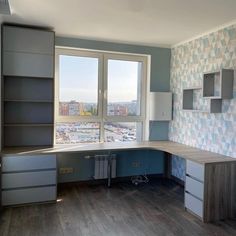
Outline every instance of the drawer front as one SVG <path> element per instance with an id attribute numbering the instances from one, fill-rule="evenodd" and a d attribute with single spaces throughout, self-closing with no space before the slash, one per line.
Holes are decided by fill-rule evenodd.
<path id="1" fill-rule="evenodd" d="M 3 29 L 3 49 L 6 51 L 26 52 L 30 53 L 34 53 L 49 54 L 53 55 L 54 51 L 54 32 L 45 31 L 41 30 L 25 28 L 20 27 L 8 26 L 4 26 Z"/>
<path id="2" fill-rule="evenodd" d="M 13 190 L 8 190 L 2 191 L 2 204 L 3 206 L 12 205 L 22 204 L 38 202 L 51 201 L 56 200 L 56 186 L 51 186 L 53 187 L 46 187 L 32 188 Z"/>
<path id="3" fill-rule="evenodd" d="M 40 77 L 53 78 L 54 68 L 54 60 L 53 56 L 50 55 L 36 54 L 18 53 L 8 52 L 4 52 L 3 57 L 3 75 L 14 76 Z"/>
<path id="4" fill-rule="evenodd" d="M 187 160 L 186 165 L 186 174 L 187 174 L 201 181 L 204 181 L 204 165 L 202 165 L 198 163 L 191 161 Z"/>
<path id="5" fill-rule="evenodd" d="M 30 187 L 47 185 L 56 185 L 56 170 L 51 170 L 53 171 L 30 172 L 20 173 L 16 173 L 2 174 L 2 189 L 9 189 L 13 188 Z"/>
<path id="6" fill-rule="evenodd" d="M 191 177 L 186 176 L 185 189 L 187 191 L 193 195 L 201 199 L 202 201 L 203 199 L 204 189 L 204 185 L 203 183 L 191 178 Z"/>
<path id="7" fill-rule="evenodd" d="M 185 207 L 200 217 L 203 218 L 203 202 L 200 200 L 187 193 L 185 193 Z"/>
<path id="8" fill-rule="evenodd" d="M 34 156 L 6 156 L 2 158 L 2 172 L 15 172 L 35 170 L 52 169 L 56 169 L 56 156 L 54 155 L 38 155 Z"/>

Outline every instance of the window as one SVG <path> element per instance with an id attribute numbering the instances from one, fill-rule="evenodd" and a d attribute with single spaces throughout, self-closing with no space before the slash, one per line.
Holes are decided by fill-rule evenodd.
<path id="1" fill-rule="evenodd" d="M 121 54 L 117 54 L 57 48 L 56 51 L 56 95 L 55 118 L 56 127 L 55 130 L 55 144 L 62 144 L 90 143 L 99 142 L 114 142 L 139 141 L 143 139 L 145 128 L 145 116 L 147 69 L 147 57 L 134 55 Z"/>

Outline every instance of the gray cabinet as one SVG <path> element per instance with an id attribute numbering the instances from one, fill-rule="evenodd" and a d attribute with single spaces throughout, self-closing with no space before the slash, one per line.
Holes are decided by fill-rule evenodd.
<path id="1" fill-rule="evenodd" d="M 12 156 L 4 156 L 2 160 L 3 161 L 2 166 L 2 205 L 4 206 L 22 204 L 38 202 L 49 201 L 55 201 L 57 194 L 57 176 L 56 155 L 34 155 L 26 156 L 14 155 Z"/>
<path id="2" fill-rule="evenodd" d="M 168 121 L 172 120 L 172 93 L 170 92 L 150 92 L 149 105 L 149 120 L 154 121 Z"/>
<path id="3" fill-rule="evenodd" d="M 3 61 L 3 91 L 2 95 L 3 105 L 3 146 L 53 146 L 54 98 L 54 32 L 35 28 L 7 25 L 3 25 L 2 55 Z"/>
<path id="4" fill-rule="evenodd" d="M 16 26 L 7 26 L 3 28 L 3 45 L 4 51 L 23 52 L 37 54 L 44 54 L 53 55 L 54 53 L 54 32 L 50 31 L 47 31 L 39 29 L 27 28 Z"/>

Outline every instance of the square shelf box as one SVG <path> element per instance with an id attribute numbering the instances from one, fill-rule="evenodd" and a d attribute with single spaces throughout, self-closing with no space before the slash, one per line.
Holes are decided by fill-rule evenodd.
<path id="1" fill-rule="evenodd" d="M 222 69 L 219 71 L 215 72 L 205 73 L 203 76 L 203 97 L 207 98 L 226 99 L 232 99 L 233 97 L 233 86 L 234 74 L 234 70 L 230 69 Z"/>
<path id="2" fill-rule="evenodd" d="M 210 107 L 209 112 L 212 113 L 221 113 L 222 111 L 222 99 L 211 99 L 210 102 Z"/>
<path id="3" fill-rule="evenodd" d="M 200 91 L 201 89 L 201 87 L 191 87 L 193 88 L 189 88 L 183 89 L 183 110 L 194 111 L 201 111 L 195 107 L 194 104 L 194 96 L 195 92 Z"/>

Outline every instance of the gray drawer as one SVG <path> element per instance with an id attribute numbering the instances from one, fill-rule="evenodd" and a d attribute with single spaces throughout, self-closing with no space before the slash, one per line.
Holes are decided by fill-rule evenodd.
<path id="1" fill-rule="evenodd" d="M 56 185 L 56 170 L 52 170 L 52 171 L 31 172 L 20 173 L 16 173 L 2 174 L 2 189 L 20 188 L 23 187 L 31 187 L 47 185 Z"/>
<path id="2" fill-rule="evenodd" d="M 187 193 L 185 193 L 185 207 L 195 214 L 202 218 L 203 216 L 203 201 L 202 201 Z"/>
<path id="3" fill-rule="evenodd" d="M 17 53 L 11 52 L 4 52 L 3 55 L 3 75 L 14 76 L 40 77 L 52 78 L 54 75 L 54 57 L 50 55 L 38 54 Z"/>
<path id="4" fill-rule="evenodd" d="M 56 169 L 56 155 L 37 155 L 33 156 L 4 156 L 2 159 L 2 172 L 15 172 L 26 171 L 35 170 L 52 169 Z"/>
<path id="5" fill-rule="evenodd" d="M 8 26 L 4 26 L 3 29 L 3 45 L 4 51 L 10 51 L 23 52 L 34 53 L 49 54 L 53 55 L 54 51 L 54 32 L 40 30 L 20 27 Z"/>
<path id="6" fill-rule="evenodd" d="M 3 206 L 12 205 L 22 204 L 39 202 L 50 201 L 56 200 L 56 186 L 52 186 L 48 187 L 30 188 L 24 189 L 10 190 L 6 190 L 2 191 L 2 204 Z"/>
<path id="7" fill-rule="evenodd" d="M 198 163 L 188 160 L 187 159 L 186 166 L 186 174 L 187 174 L 201 181 L 204 181 L 204 165 L 202 165 Z"/>
<path id="8" fill-rule="evenodd" d="M 191 177 L 186 176 L 185 189 L 187 191 L 193 195 L 201 199 L 202 201 L 203 199 L 204 189 L 204 185 L 203 183 L 191 178 Z"/>

